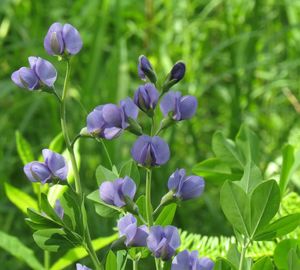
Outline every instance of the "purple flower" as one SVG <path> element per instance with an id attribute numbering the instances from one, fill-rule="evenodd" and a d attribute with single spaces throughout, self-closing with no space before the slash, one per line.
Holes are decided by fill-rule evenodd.
<path id="1" fill-rule="evenodd" d="M 169 260 L 174 255 L 176 250 L 180 245 L 180 239 L 178 231 L 176 227 L 172 226 L 160 227 L 162 226 L 151 226 L 149 235 L 147 239 L 147 245 L 150 250 L 156 258 L 160 258 L 163 260 Z"/>
<path id="2" fill-rule="evenodd" d="M 170 156 L 170 152 L 168 144 L 162 139 L 161 138 L 157 136 L 152 137 L 145 135 L 141 135 L 134 144 L 131 150 L 131 153 L 134 160 L 140 164 L 144 166 L 158 166 L 164 164 L 169 160 Z"/>
<path id="3" fill-rule="evenodd" d="M 42 152 L 44 158 L 44 162 L 33 161 L 29 163 L 24 166 L 24 172 L 29 180 L 33 182 L 40 182 L 43 184 L 54 178 L 57 178 L 63 180 L 67 178 L 68 171 L 68 167 L 66 162 L 63 156 L 48 149 L 44 149 Z"/>
<path id="4" fill-rule="evenodd" d="M 127 215 L 121 218 L 118 222 L 118 226 L 120 237 L 121 237 L 125 236 L 126 240 L 125 239 L 125 244 L 128 248 L 128 246 L 133 246 L 137 247 L 146 246 L 146 242 L 148 235 L 148 229 L 146 225 L 138 226 L 137 223 L 137 219 L 131 214 L 127 214 Z"/>
<path id="5" fill-rule="evenodd" d="M 25 88 L 29 90 L 34 90 L 39 89 L 45 86 L 45 87 L 52 88 L 55 82 L 57 77 L 57 73 L 53 65 L 49 62 L 39 57 L 34 57 L 32 56 L 28 58 L 30 66 L 30 68 L 26 67 L 22 67 L 18 70 L 12 73 L 11 78 L 14 83 L 21 88 Z"/>
<path id="6" fill-rule="evenodd" d="M 76 266 L 76 270 L 93 270 L 84 265 L 77 263 Z"/>
<path id="7" fill-rule="evenodd" d="M 138 73 L 139 77 L 143 80 L 147 80 L 146 79 L 147 76 L 151 82 L 155 83 L 157 79 L 154 71 L 151 64 L 147 58 L 146 56 L 142 55 L 139 57 L 138 68 Z"/>
<path id="8" fill-rule="evenodd" d="M 190 254 L 186 249 L 175 256 L 172 262 L 172 265 L 171 270 L 212 270 L 214 266 L 214 262 L 208 258 L 204 257 L 202 258 L 198 258 L 198 252 L 193 250 Z"/>
<path id="9" fill-rule="evenodd" d="M 110 181 L 106 181 L 102 183 L 99 189 L 100 195 L 100 197 L 105 203 L 119 207 L 122 207 L 126 205 L 125 198 L 125 196 L 129 197 L 131 200 L 134 198 L 136 191 L 136 186 L 135 182 L 129 177 L 127 176 L 124 178 L 119 178 L 112 182 Z"/>
<path id="10" fill-rule="evenodd" d="M 64 215 L 64 209 L 63 209 L 59 199 L 58 198 L 55 202 L 55 206 L 54 209 L 57 215 L 62 219 Z"/>
<path id="11" fill-rule="evenodd" d="M 48 31 L 44 40 L 44 47 L 48 54 L 53 55 L 62 55 L 65 53 L 72 55 L 77 54 L 81 49 L 83 44 L 78 30 L 71 25 L 67 24 L 62 25 L 61 23 L 56 22 L 51 25 Z"/>
<path id="12" fill-rule="evenodd" d="M 122 133 L 123 129 L 129 128 L 129 119 L 136 119 L 138 115 L 138 109 L 130 98 L 126 98 L 120 102 L 120 107 L 114 104 L 108 104 L 97 106 L 87 117 L 87 130 L 90 134 L 107 139 L 112 139 L 118 137 Z"/>
<path id="13" fill-rule="evenodd" d="M 197 197 L 201 195 L 204 189 L 205 183 L 203 178 L 199 176 L 191 175 L 186 177 L 186 173 L 185 169 L 177 169 L 170 177 L 168 181 L 168 188 L 174 192 L 174 196 L 179 199 L 182 200 L 186 200 L 191 199 Z"/>
<path id="14" fill-rule="evenodd" d="M 180 92 L 175 92 L 171 91 L 165 95 L 161 101 L 160 106 L 162 112 L 163 112 L 164 116 L 167 116 L 171 114 L 171 116 L 175 121 L 179 121 L 191 118 L 195 113 L 197 108 L 197 100 L 195 97 L 187 95 L 188 96 L 182 96 Z"/>
<path id="15" fill-rule="evenodd" d="M 136 91 L 134 95 L 134 102 L 142 111 L 146 112 L 151 111 L 155 108 L 159 98 L 159 94 L 157 90 L 154 85 L 155 84 L 149 83 L 144 84 L 146 85 L 141 85 Z"/>
<path id="16" fill-rule="evenodd" d="M 175 81 L 176 83 L 178 82 L 184 77 L 186 68 L 184 63 L 180 61 L 176 63 L 175 64 L 172 68 L 170 74 L 170 81 Z"/>

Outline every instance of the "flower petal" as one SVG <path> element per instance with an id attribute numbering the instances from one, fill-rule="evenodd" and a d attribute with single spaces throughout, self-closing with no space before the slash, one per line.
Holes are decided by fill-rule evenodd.
<path id="1" fill-rule="evenodd" d="M 29 180 L 33 182 L 39 182 L 46 183 L 51 177 L 51 173 L 47 166 L 43 163 L 35 161 L 29 163 L 24 166 L 24 172 Z"/>
<path id="2" fill-rule="evenodd" d="M 26 88 L 26 86 L 24 86 L 20 79 L 20 69 L 18 70 L 13 72 L 11 76 L 12 81 L 18 86 L 22 88 Z"/>
<path id="3" fill-rule="evenodd" d="M 45 37 L 44 42 L 44 47 L 48 54 L 53 55 L 59 55 L 63 54 L 64 50 L 64 43 L 62 35 L 62 31 L 63 27 L 61 23 L 56 22 L 51 25 Z"/>
<path id="4" fill-rule="evenodd" d="M 113 183 L 109 181 L 106 181 L 102 183 L 99 189 L 100 198 L 106 203 L 112 205 L 114 205 L 114 197 L 115 189 Z"/>
<path id="5" fill-rule="evenodd" d="M 155 156 L 155 160 L 156 164 L 154 165 L 160 165 L 164 164 L 169 160 L 170 156 L 170 152 L 168 144 L 162 139 L 159 137 L 158 136 L 154 136 L 152 139 L 151 144 Z"/>
<path id="6" fill-rule="evenodd" d="M 81 49 L 83 44 L 82 41 L 81 37 L 77 29 L 71 25 L 69 24 L 65 24 L 63 27 L 62 33 L 66 51 L 71 54 L 73 55 L 78 53 Z"/>
<path id="7" fill-rule="evenodd" d="M 43 59 L 39 57 L 36 62 L 35 69 L 35 71 L 41 82 L 42 81 L 46 86 L 50 87 L 53 87 L 57 77 L 57 73 L 55 68 L 54 67 L 50 62 Z"/>
<path id="8" fill-rule="evenodd" d="M 37 77 L 32 69 L 26 67 L 22 67 L 21 69 L 20 67 L 19 74 L 20 80 L 23 85 L 30 90 L 33 90 L 39 88 L 39 81 L 38 77 Z"/>
<path id="9" fill-rule="evenodd" d="M 65 159 L 63 156 L 48 149 L 43 149 L 42 153 L 46 164 L 54 176 L 58 177 L 59 179 L 64 180 L 67 178 L 68 171 L 68 167 Z"/>
<path id="10" fill-rule="evenodd" d="M 179 108 L 181 115 L 181 120 L 189 119 L 189 118 L 193 117 L 196 111 L 198 104 L 197 99 L 193 96 L 185 96 L 180 99 Z"/>

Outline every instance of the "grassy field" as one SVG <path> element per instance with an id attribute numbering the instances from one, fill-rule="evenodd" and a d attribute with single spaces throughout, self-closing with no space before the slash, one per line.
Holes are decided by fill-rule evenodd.
<path id="1" fill-rule="evenodd" d="M 73 136 L 84 126 L 87 113 L 97 105 L 118 100 L 132 95 L 140 83 L 137 73 L 137 61 L 139 54 L 147 55 L 159 74 L 167 74 L 176 60 L 183 60 L 187 67 L 186 78 L 175 87 L 183 93 L 197 95 L 199 106 L 196 116 L 191 121 L 179 124 L 180 128 L 171 128 L 165 135 L 174 155 L 164 170 L 154 173 L 154 185 L 157 192 L 156 204 L 164 191 L 168 177 L 177 167 L 186 167 L 190 173 L 195 164 L 212 156 L 211 142 L 212 134 L 217 130 L 221 130 L 230 138 L 234 138 L 242 122 L 251 127 L 259 135 L 261 151 L 261 168 L 266 175 L 271 175 L 280 155 L 283 145 L 288 142 L 300 147 L 300 104 L 298 100 L 300 93 L 300 1 L 290 0 L 210 0 L 146 0 L 142 1 L 128 0 L 53 0 L 49 1 L 33 0 L 0 0 L 0 160 L 0 230 L 16 236 L 29 246 L 34 245 L 30 229 L 24 222 L 24 216 L 7 198 L 4 191 L 4 183 L 9 183 L 32 195 L 32 189 L 22 171 L 22 163 L 17 153 L 15 135 L 18 130 L 30 143 L 36 157 L 60 131 L 59 109 L 54 99 L 45 94 L 28 93 L 14 85 L 9 78 L 12 72 L 22 66 L 27 66 L 27 56 L 40 56 L 53 62 L 58 70 L 58 92 L 63 84 L 64 64 L 55 61 L 44 51 L 43 40 L 49 26 L 55 21 L 72 23 L 80 32 L 84 43 L 82 51 L 74 58 L 71 85 L 72 100 L 68 105 L 68 118 Z M 175 225 L 190 232 L 205 235 L 233 235 L 219 207 L 219 185 L 207 183 L 205 195 L 196 201 L 184 203 L 175 217 Z M 81 144 L 81 173 L 86 193 L 95 189 L 95 168 L 100 164 L 108 165 L 101 144 L 85 139 Z M 106 143 L 115 163 L 126 161 L 130 158 L 129 148 L 133 141 L 133 136 L 125 135 L 119 139 Z M 91 216 L 94 223 L 100 225 L 94 227 L 92 235 L 110 235 L 114 222 Z M 3 269 L 27 269 L 8 253 L 0 251 L 0 258 Z M 291 188 L 299 193 L 300 181 L 296 177 Z M 42 252 L 36 247 L 37 254 Z"/>

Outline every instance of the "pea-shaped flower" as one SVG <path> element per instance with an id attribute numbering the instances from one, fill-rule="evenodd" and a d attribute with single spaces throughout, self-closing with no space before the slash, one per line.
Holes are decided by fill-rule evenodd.
<path id="1" fill-rule="evenodd" d="M 12 73 L 11 78 L 14 83 L 18 86 L 30 90 L 35 90 L 40 89 L 44 87 L 52 88 L 55 82 L 57 77 L 57 73 L 53 65 L 49 62 L 39 57 L 34 57 L 32 56 L 28 58 L 30 67 L 22 67 L 18 70 Z"/>
<path id="2" fill-rule="evenodd" d="M 159 166 L 166 163 L 169 160 L 170 156 L 170 152 L 168 144 L 162 139 L 161 138 L 157 136 L 152 137 L 145 135 L 141 135 L 134 144 L 131 150 L 131 153 L 134 160 L 138 163 L 144 166 Z"/>
<path id="3" fill-rule="evenodd" d="M 151 112 L 155 108 L 159 98 L 159 94 L 157 90 L 154 85 L 155 84 L 149 83 L 144 84 L 146 85 L 141 85 L 136 91 L 134 95 L 134 102 L 142 111 L 146 112 L 146 113 L 150 111 Z"/>
<path id="4" fill-rule="evenodd" d="M 129 119 L 136 119 L 138 115 L 138 109 L 130 98 L 126 98 L 120 102 L 120 107 L 114 104 L 108 104 L 97 106 L 87 117 L 87 131 L 91 134 L 95 136 L 101 137 L 109 140 L 117 137 L 121 134 L 123 130 L 129 127 Z"/>
<path id="5" fill-rule="evenodd" d="M 42 152 L 44 160 L 44 162 L 33 161 L 29 163 L 24 166 L 24 171 L 28 179 L 33 182 L 38 182 L 45 183 L 55 178 L 62 180 L 66 180 L 68 172 L 68 167 L 66 162 L 63 156 L 48 149 L 44 149 Z"/>
<path id="6" fill-rule="evenodd" d="M 191 118 L 195 113 L 197 108 L 197 99 L 193 96 L 188 95 L 186 96 L 182 96 L 180 92 L 175 92 L 171 91 L 166 94 L 162 99 L 160 105 L 161 111 L 163 112 L 164 116 L 171 116 L 173 120 L 178 121 L 179 121 Z"/>
<path id="7" fill-rule="evenodd" d="M 173 196 L 181 200 L 186 200 L 194 198 L 200 196 L 203 192 L 205 185 L 204 179 L 202 177 L 193 175 L 187 176 L 186 173 L 185 169 L 177 169 L 170 177 L 168 181 L 168 186 L 169 190 L 173 191 Z"/>
<path id="8" fill-rule="evenodd" d="M 113 181 L 106 181 L 102 183 L 99 189 L 100 197 L 105 203 L 119 207 L 122 207 L 126 205 L 126 197 L 127 197 L 132 200 L 134 198 L 136 191 L 136 186 L 135 182 L 129 177 L 127 176 L 124 178 L 119 178 L 112 182 Z"/>
<path id="9" fill-rule="evenodd" d="M 142 55 L 139 57 L 138 66 L 138 73 L 139 77 L 143 80 L 147 80 L 146 79 L 147 76 L 151 82 L 155 83 L 157 79 L 154 71 L 151 64 L 147 58 L 146 56 Z"/>
<path id="10" fill-rule="evenodd" d="M 165 81 L 163 84 L 162 88 L 163 92 L 164 92 L 168 91 L 171 87 L 180 81 L 184 77 L 186 69 L 185 65 L 182 61 L 178 61 L 172 68 Z"/>
<path id="11" fill-rule="evenodd" d="M 55 202 L 55 204 L 54 209 L 57 215 L 62 219 L 64 215 L 64 210 L 61 204 L 59 199 L 58 198 Z"/>
<path id="12" fill-rule="evenodd" d="M 176 255 L 173 260 L 171 270 L 212 270 L 214 266 L 214 262 L 208 258 L 204 257 L 200 258 L 198 258 L 198 251 L 193 251 L 190 253 L 186 250 L 184 250 Z"/>
<path id="13" fill-rule="evenodd" d="M 176 227 L 172 226 L 168 226 L 164 227 L 160 226 L 152 226 L 150 229 L 149 235 L 147 239 L 147 245 L 150 250 L 153 254 L 153 256 L 157 258 L 161 258 L 163 260 L 169 260 L 174 255 L 176 250 L 180 245 L 180 239 L 178 231 Z"/>
<path id="14" fill-rule="evenodd" d="M 74 55 L 78 53 L 81 49 L 83 44 L 79 33 L 77 29 L 70 24 L 66 24 L 62 25 L 61 23 L 56 22 L 51 25 L 48 31 L 44 40 L 44 47 L 48 54 L 53 55 L 60 55 L 67 54 Z"/>
<path id="15" fill-rule="evenodd" d="M 125 244 L 127 247 L 132 246 L 136 247 L 141 246 L 146 246 L 146 242 L 148 235 L 148 229 L 146 225 L 137 226 L 137 219 L 131 214 L 127 214 L 127 215 L 123 217 L 118 221 L 118 225 L 119 233 L 120 237 L 125 237 Z"/>
<path id="16" fill-rule="evenodd" d="M 76 270 L 93 270 L 84 265 L 77 263 L 76 266 Z"/>

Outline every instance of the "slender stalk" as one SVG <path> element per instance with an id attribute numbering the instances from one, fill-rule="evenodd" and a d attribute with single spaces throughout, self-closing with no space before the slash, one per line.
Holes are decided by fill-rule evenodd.
<path id="1" fill-rule="evenodd" d="M 148 227 L 152 226 L 153 224 L 153 211 L 151 201 L 151 179 L 152 173 L 151 169 L 146 169 L 146 212 Z"/>
<path id="2" fill-rule="evenodd" d="M 133 260 L 133 270 L 138 270 L 138 260 Z"/>
<path id="3" fill-rule="evenodd" d="M 74 174 L 75 182 L 75 189 L 77 194 L 82 198 L 83 196 L 81 185 L 79 172 L 74 151 L 68 132 L 67 128 L 66 113 L 66 100 L 68 88 L 70 74 L 71 68 L 69 60 L 66 60 L 67 64 L 66 74 L 65 77 L 62 96 L 60 105 L 61 113 L 61 126 L 66 145 L 69 153 L 72 166 Z M 87 226 L 86 230 L 86 234 L 85 241 L 84 245 L 88 253 L 92 260 L 96 270 L 102 270 L 103 266 L 98 259 L 95 251 L 92 245 L 89 229 Z"/>
<path id="4" fill-rule="evenodd" d="M 247 248 L 249 244 L 249 241 L 247 244 L 247 240 L 245 236 L 244 241 L 244 242 L 242 246 L 241 256 L 239 266 L 239 270 L 243 270 L 243 267 L 246 254 Z"/>
<path id="5" fill-rule="evenodd" d="M 49 270 L 50 268 L 50 252 L 48 251 L 44 251 L 44 270 Z"/>

